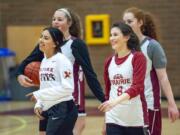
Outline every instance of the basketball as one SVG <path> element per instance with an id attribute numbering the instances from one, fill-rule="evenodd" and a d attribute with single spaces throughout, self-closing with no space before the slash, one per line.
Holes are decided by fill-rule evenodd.
<path id="1" fill-rule="evenodd" d="M 39 78 L 39 74 L 40 66 L 41 62 L 35 61 L 30 63 L 25 67 L 24 74 L 24 75 L 28 77 L 32 80 L 34 84 L 39 85 L 40 83 Z"/>

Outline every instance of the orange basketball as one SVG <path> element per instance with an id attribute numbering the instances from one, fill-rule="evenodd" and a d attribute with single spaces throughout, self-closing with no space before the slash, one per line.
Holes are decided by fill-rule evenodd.
<path id="1" fill-rule="evenodd" d="M 24 74 L 24 75 L 28 77 L 32 80 L 34 84 L 39 85 L 40 83 L 39 78 L 39 74 L 40 66 L 41 62 L 35 61 L 30 63 L 25 67 Z"/>

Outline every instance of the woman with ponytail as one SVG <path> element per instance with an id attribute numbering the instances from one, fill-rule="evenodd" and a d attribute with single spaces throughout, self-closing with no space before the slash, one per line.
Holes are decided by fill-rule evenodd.
<path id="1" fill-rule="evenodd" d="M 116 53 L 112 56 L 107 59 L 105 63 L 104 77 L 105 83 L 106 97 L 107 101 L 106 101 L 99 106 L 99 110 L 105 112 L 106 135 L 148 135 L 148 131 L 146 127 L 148 123 L 147 105 L 144 96 L 144 81 L 146 70 L 146 58 L 140 50 L 139 42 L 138 38 L 134 32 L 133 32 L 132 28 L 124 23 L 120 22 L 121 23 L 116 23 L 112 26 L 111 31 L 110 41 L 112 48 Z"/>
<path id="2" fill-rule="evenodd" d="M 160 91 L 162 87 L 162 89 L 166 96 L 168 101 L 168 115 L 171 121 L 173 122 L 178 119 L 179 115 L 179 114 L 174 98 L 171 86 L 168 77 L 166 70 L 167 61 L 166 56 L 163 49 L 158 41 L 158 39 L 156 27 L 153 16 L 149 13 L 137 8 L 133 7 L 125 10 L 123 14 L 123 18 L 124 22 L 130 26 L 139 38 L 141 49 L 144 54 L 146 57 L 147 63 L 147 67 L 145 80 L 144 85 L 145 83 L 145 96 L 147 103 L 148 107 L 149 119 L 149 127 L 151 135 L 161 135 L 161 117 L 160 96 Z"/>

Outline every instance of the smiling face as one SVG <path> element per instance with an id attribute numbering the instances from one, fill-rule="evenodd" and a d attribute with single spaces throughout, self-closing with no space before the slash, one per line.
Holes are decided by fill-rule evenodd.
<path id="1" fill-rule="evenodd" d="M 48 55 L 49 53 L 54 52 L 55 52 L 55 48 L 56 46 L 48 30 L 44 30 L 41 35 L 41 36 L 39 40 L 39 49 L 43 52 Z"/>
<path id="2" fill-rule="evenodd" d="M 135 33 L 138 34 L 140 31 L 141 33 L 141 27 L 143 24 L 142 20 L 137 20 L 139 19 L 135 18 L 134 14 L 130 12 L 125 12 L 123 16 L 123 21 L 132 28 Z"/>
<path id="3" fill-rule="evenodd" d="M 124 36 L 120 29 L 118 27 L 114 27 L 110 29 L 112 30 L 111 31 L 110 42 L 112 46 L 112 49 L 116 51 L 117 52 L 122 49 L 126 47 L 127 47 L 127 43 L 128 39 L 127 36 Z"/>
<path id="4" fill-rule="evenodd" d="M 67 17 L 63 11 L 58 10 L 56 11 L 55 12 L 52 19 L 52 27 L 58 28 L 60 30 L 64 33 L 68 31 L 69 31 L 69 27 L 71 26 L 71 22 L 69 21 Z"/>

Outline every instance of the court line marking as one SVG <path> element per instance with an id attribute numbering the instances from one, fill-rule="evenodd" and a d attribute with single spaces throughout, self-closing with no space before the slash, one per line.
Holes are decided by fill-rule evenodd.
<path id="1" fill-rule="evenodd" d="M 20 126 L 16 127 L 17 128 L 10 129 L 7 131 L 3 132 L 3 135 L 7 135 L 18 132 L 24 129 L 27 125 L 27 121 L 24 119 L 20 117 L 16 116 L 8 116 L 11 118 L 15 120 L 20 122 Z"/>

